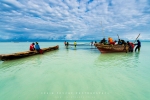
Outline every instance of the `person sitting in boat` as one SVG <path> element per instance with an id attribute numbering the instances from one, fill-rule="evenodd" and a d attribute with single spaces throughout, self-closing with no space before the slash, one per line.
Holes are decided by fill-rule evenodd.
<path id="1" fill-rule="evenodd" d="M 118 43 L 118 45 L 122 45 L 122 42 L 119 38 Z"/>
<path id="2" fill-rule="evenodd" d="M 30 46 L 30 51 L 34 51 L 35 50 L 34 45 L 36 44 L 32 43 Z"/>
<path id="3" fill-rule="evenodd" d="M 131 52 L 133 52 L 134 46 L 134 44 L 128 41 L 127 40 L 127 44 L 129 47 L 128 51 Z"/>
<path id="4" fill-rule="evenodd" d="M 135 53 L 138 48 L 138 52 L 139 52 L 141 47 L 141 43 L 138 39 L 136 44 L 133 45 L 137 45 L 135 49 Z"/>
<path id="5" fill-rule="evenodd" d="M 120 40 L 119 38 L 118 43 L 118 45 L 126 45 L 127 44 L 124 40 Z"/>
<path id="6" fill-rule="evenodd" d="M 126 45 L 127 43 L 123 40 L 121 40 L 122 44 L 122 45 Z"/>
<path id="7" fill-rule="evenodd" d="M 106 39 L 104 37 L 100 42 L 100 43 L 107 44 Z"/>
<path id="8" fill-rule="evenodd" d="M 39 42 L 36 42 L 35 49 L 37 52 L 42 54 L 43 52 L 40 48 L 39 44 L 37 43 Z"/>
<path id="9" fill-rule="evenodd" d="M 119 44 L 118 43 L 115 39 L 114 44 L 115 45 Z"/>
<path id="10" fill-rule="evenodd" d="M 110 36 L 108 39 L 108 43 L 114 45 L 115 44 L 115 40 L 114 42 L 113 40 Z"/>

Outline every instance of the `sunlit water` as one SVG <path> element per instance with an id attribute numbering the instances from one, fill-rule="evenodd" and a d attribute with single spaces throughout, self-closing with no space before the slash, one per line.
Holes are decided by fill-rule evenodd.
<path id="1" fill-rule="evenodd" d="M 78 46 L 75 48 L 72 46 L 67 49 L 64 47 L 63 42 L 43 42 L 38 44 L 42 47 L 46 47 L 53 46 L 58 44 L 60 48 L 58 50 L 46 53 L 42 55 L 37 55 L 29 57 L 16 60 L 2 62 L 0 60 L 0 100 L 150 100 L 150 46 L 150 42 L 143 42 L 142 47 L 140 53 L 119 53 L 101 54 L 95 47 L 87 46 Z M 0 43 L 0 54 L 7 54 L 15 52 L 24 51 L 28 50 L 30 44 L 29 42 L 23 43 L 9 43 Z"/>

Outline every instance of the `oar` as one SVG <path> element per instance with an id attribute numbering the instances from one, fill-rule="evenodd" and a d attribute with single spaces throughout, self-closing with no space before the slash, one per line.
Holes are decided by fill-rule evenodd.
<path id="1" fill-rule="evenodd" d="M 134 44 L 140 35 L 140 32 L 139 34 L 135 40 L 134 42 Z"/>

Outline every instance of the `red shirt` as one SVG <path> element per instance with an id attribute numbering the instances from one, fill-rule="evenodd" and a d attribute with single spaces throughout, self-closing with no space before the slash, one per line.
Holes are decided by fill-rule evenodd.
<path id="1" fill-rule="evenodd" d="M 35 49 L 33 44 L 31 44 L 30 47 L 30 51 L 34 51 Z"/>
<path id="2" fill-rule="evenodd" d="M 129 43 L 133 50 L 134 47 L 134 44 L 130 42 L 131 43 Z"/>

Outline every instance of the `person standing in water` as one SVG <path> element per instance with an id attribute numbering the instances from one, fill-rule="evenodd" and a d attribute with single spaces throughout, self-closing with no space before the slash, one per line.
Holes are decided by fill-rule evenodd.
<path id="1" fill-rule="evenodd" d="M 139 52 L 141 47 L 141 43 L 138 39 L 136 44 L 133 45 L 137 45 L 135 49 L 135 53 L 138 48 L 138 52 Z"/>
<path id="2" fill-rule="evenodd" d="M 64 44 L 66 47 L 67 42 L 65 40 Z"/>
<path id="3" fill-rule="evenodd" d="M 77 44 L 75 40 L 74 44 L 75 48 Z"/>
<path id="4" fill-rule="evenodd" d="M 93 45 L 93 41 L 91 41 L 91 47 Z"/>
<path id="5" fill-rule="evenodd" d="M 66 47 L 68 50 L 69 43 L 70 42 L 66 42 Z"/>
<path id="6" fill-rule="evenodd" d="M 127 40 L 127 44 L 129 47 L 128 51 L 131 52 L 133 52 L 134 44 L 128 41 Z"/>

